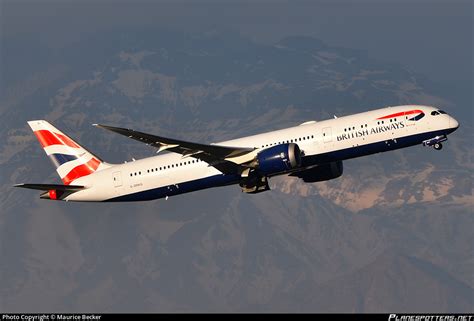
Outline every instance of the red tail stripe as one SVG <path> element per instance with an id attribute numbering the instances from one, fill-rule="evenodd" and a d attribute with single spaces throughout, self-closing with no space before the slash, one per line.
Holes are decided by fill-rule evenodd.
<path id="1" fill-rule="evenodd" d="M 39 141 L 43 148 L 48 146 L 55 145 L 66 145 L 70 147 L 76 148 L 80 148 L 80 146 L 78 145 L 68 137 L 64 135 L 57 133 L 53 133 L 48 130 L 39 130 L 34 132 L 34 133 Z"/>
<path id="2" fill-rule="evenodd" d="M 96 171 L 100 163 L 100 161 L 93 157 L 90 161 L 85 164 L 80 165 L 72 169 L 66 176 L 62 178 L 64 184 L 68 185 L 73 181 L 81 177 L 86 176 Z"/>
<path id="3" fill-rule="evenodd" d="M 423 111 L 421 110 L 409 110 L 411 111 L 406 111 L 392 114 L 378 118 L 377 118 L 378 120 L 383 119 L 391 118 L 396 117 L 407 115 L 418 113 L 423 113 Z"/>

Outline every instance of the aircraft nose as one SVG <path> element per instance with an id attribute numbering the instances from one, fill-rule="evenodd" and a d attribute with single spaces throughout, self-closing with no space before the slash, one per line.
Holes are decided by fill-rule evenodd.
<path id="1" fill-rule="evenodd" d="M 454 129 L 455 131 L 459 126 L 459 124 L 457 120 L 452 117 L 450 117 L 450 121 L 449 122 L 450 128 Z"/>

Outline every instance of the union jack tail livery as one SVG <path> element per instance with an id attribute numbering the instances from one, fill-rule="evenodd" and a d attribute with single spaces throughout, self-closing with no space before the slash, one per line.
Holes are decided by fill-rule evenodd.
<path id="1" fill-rule="evenodd" d="M 44 120 L 36 120 L 32 121 L 27 121 L 44 150 L 56 168 L 56 170 L 64 184 L 69 185 L 77 179 L 91 174 L 99 170 L 107 167 L 102 160 L 88 151 L 62 132 Z"/>

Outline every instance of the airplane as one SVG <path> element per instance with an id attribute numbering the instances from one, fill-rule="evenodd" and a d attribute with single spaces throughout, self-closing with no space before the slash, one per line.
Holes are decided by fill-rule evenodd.
<path id="1" fill-rule="evenodd" d="M 149 134 L 129 129 L 98 124 L 93 125 L 128 137 L 156 148 L 159 155 L 120 164 L 107 163 L 56 128 L 45 120 L 28 121 L 29 125 L 52 162 L 64 184 L 17 184 L 18 187 L 44 191 L 39 198 L 53 200 L 95 202 L 120 202 L 154 200 L 214 187 L 238 184 L 244 193 L 254 194 L 270 190 L 268 179 L 278 175 L 286 175 L 298 178 L 307 183 L 313 183 L 339 178 L 343 173 L 343 161 L 354 158 L 416 145 L 430 146 L 439 151 L 448 136 L 459 127 L 459 123 L 444 111 L 434 107 L 418 105 L 394 106 L 321 121 L 309 121 L 293 127 L 221 142 L 210 144 L 196 143 Z"/>

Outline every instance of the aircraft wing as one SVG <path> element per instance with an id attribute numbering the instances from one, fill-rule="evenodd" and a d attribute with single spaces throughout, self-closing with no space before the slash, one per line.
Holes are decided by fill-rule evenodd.
<path id="1" fill-rule="evenodd" d="M 190 142 L 153 135 L 129 129 L 109 126 L 98 124 L 94 124 L 94 126 L 100 127 L 128 137 L 154 147 L 158 147 L 158 151 L 167 150 L 183 155 L 183 157 L 190 156 L 204 161 L 226 174 L 238 173 L 242 166 L 233 162 L 226 160 L 228 158 L 240 156 L 252 152 L 255 148 L 248 148 L 224 146 L 211 144 L 211 145 Z"/>

